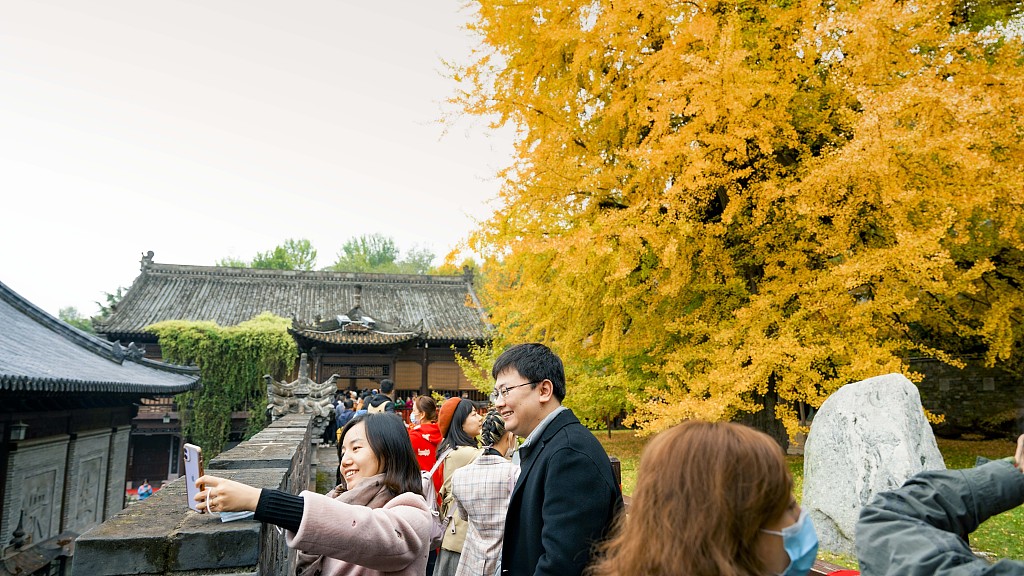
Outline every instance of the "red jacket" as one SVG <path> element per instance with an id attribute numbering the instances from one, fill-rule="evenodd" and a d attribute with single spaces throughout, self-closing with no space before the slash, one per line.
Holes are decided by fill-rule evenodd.
<path id="1" fill-rule="evenodd" d="M 426 422 L 411 426 L 408 430 L 413 447 L 421 470 L 428 471 L 434 466 L 437 456 L 437 447 L 443 439 L 440 432 L 437 422 Z M 439 467 L 433 477 L 435 490 L 439 491 L 443 481 L 443 467 Z"/>

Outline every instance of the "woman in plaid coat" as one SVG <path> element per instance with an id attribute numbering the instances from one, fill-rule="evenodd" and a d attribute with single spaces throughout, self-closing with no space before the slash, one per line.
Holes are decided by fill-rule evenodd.
<path id="1" fill-rule="evenodd" d="M 505 430 L 504 420 L 492 409 L 484 419 L 481 436 L 485 450 L 474 462 L 457 470 L 452 478 L 452 490 L 460 515 L 469 521 L 469 529 L 455 576 L 489 576 L 496 573 L 500 562 L 505 520 L 510 495 L 518 476 L 519 468 L 508 460 L 516 445 L 515 435 Z"/>

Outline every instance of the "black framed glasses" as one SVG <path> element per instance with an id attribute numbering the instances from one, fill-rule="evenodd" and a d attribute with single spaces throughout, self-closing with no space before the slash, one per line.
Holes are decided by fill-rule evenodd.
<path id="1" fill-rule="evenodd" d="M 489 396 L 491 403 L 496 403 L 499 397 L 505 399 L 508 397 L 510 390 L 524 386 L 540 384 L 543 380 L 539 381 L 533 381 L 511 386 L 503 386 L 500 388 L 494 390 Z"/>

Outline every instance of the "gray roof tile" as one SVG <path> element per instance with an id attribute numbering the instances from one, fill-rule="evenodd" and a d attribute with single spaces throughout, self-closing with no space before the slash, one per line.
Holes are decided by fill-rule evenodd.
<path id="1" fill-rule="evenodd" d="M 129 351 L 118 343 L 106 341 L 81 331 L 51 316 L 0 283 L 0 391 L 15 392 L 95 392 L 141 394 L 175 394 L 199 387 L 199 372 L 197 368 L 178 366 L 146 359 L 135 350 Z"/>
<path id="2" fill-rule="evenodd" d="M 458 342 L 481 341 L 489 337 L 490 326 L 475 294 L 470 275 L 449 276 L 271 270 L 163 264 L 153 263 L 150 255 L 143 258 L 141 273 L 106 323 L 97 326 L 97 330 L 111 338 L 137 338 L 143 335 L 146 326 L 165 320 L 209 320 L 223 326 L 236 325 L 266 311 L 282 317 L 295 319 L 304 327 L 316 325 L 318 320 L 342 314 L 356 306 L 376 319 L 399 327 L 421 326 L 426 342 Z"/>

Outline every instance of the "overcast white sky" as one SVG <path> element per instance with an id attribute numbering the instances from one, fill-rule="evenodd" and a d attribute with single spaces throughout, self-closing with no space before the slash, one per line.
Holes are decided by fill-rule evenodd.
<path id="1" fill-rule="evenodd" d="M 211 265 L 228 255 L 246 260 L 291 238 L 308 238 L 319 252 L 318 268 L 331 264 L 345 239 L 377 232 L 393 236 L 400 249 L 429 248 L 440 258 L 493 210 L 499 184 L 493 175 L 511 161 L 511 133 L 492 133 L 481 119 L 465 118 L 446 129 L 438 122 L 454 87 L 442 74 L 441 59 L 464 61 L 474 39 L 460 27 L 469 16 L 458 0 L 158 0 L 0 0 L 0 281 L 54 315 L 64 306 L 76 306 L 83 315 L 95 314 L 104 293 L 130 285 L 139 272 L 140 254 L 151 249 L 158 263 Z"/>

